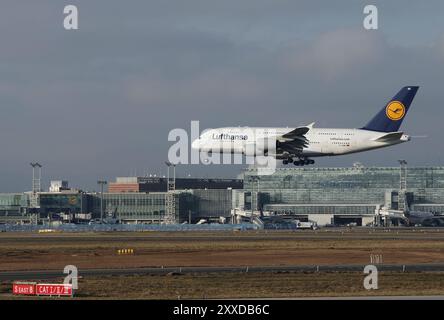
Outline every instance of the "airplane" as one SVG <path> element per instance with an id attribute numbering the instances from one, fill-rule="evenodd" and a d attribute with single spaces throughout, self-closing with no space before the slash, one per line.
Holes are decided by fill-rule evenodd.
<path id="1" fill-rule="evenodd" d="M 411 138 L 399 129 L 419 88 L 418 86 L 406 86 L 401 89 L 366 125 L 360 128 L 346 128 L 342 129 L 328 128 L 315 128 L 313 123 L 295 128 L 245 127 L 228 127 L 212 129 L 203 132 L 197 139 L 192 142 L 192 148 L 201 152 L 212 153 L 222 153 L 241 154 L 255 157 L 259 154 L 257 149 L 251 148 L 252 145 L 266 145 L 265 140 L 270 139 L 275 140 L 275 148 L 260 150 L 264 156 L 271 156 L 283 161 L 284 166 L 291 163 L 297 166 L 309 165 L 316 162 L 311 158 L 327 156 L 335 156 L 366 151 L 395 145 L 409 141 Z"/>
<path id="2" fill-rule="evenodd" d="M 420 225 L 423 226 L 427 227 L 428 226 L 435 227 L 444 225 L 444 215 L 432 213 L 433 212 L 417 211 L 408 211 L 406 214 L 407 221 L 410 226 Z"/>

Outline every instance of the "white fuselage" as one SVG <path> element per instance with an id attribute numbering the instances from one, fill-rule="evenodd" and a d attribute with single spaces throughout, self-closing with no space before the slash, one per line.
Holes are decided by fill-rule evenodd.
<path id="1" fill-rule="evenodd" d="M 376 141 L 388 133 L 384 132 L 379 132 L 359 129 L 311 128 L 305 135 L 308 145 L 301 152 L 292 154 L 293 156 L 308 157 L 333 156 L 359 152 L 380 148 L 405 142 L 410 140 L 409 136 L 404 134 L 399 139 L 383 140 Z M 205 132 L 197 139 L 192 144 L 192 148 L 197 149 L 203 152 L 224 153 L 246 153 L 247 145 L 253 144 L 263 140 L 275 137 L 281 137 L 296 128 L 274 128 L 258 127 L 254 128 L 246 127 L 226 127 L 224 128 L 212 129 Z M 282 154 L 273 154 L 278 158 L 284 158 L 289 153 Z"/>

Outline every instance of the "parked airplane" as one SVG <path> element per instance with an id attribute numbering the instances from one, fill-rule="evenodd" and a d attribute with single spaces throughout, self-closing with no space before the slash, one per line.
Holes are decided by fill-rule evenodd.
<path id="1" fill-rule="evenodd" d="M 409 225 L 413 226 L 418 225 L 425 226 L 425 227 L 429 226 L 433 227 L 440 226 L 444 225 L 444 215 L 432 213 L 433 212 L 415 211 L 408 211 L 406 214 L 407 220 Z"/>
<path id="2" fill-rule="evenodd" d="M 270 156 L 283 160 L 284 164 L 293 163 L 297 165 L 314 164 L 313 157 L 332 156 L 361 152 L 394 145 L 409 141 L 410 137 L 399 130 L 402 122 L 406 115 L 419 87 L 415 86 L 403 87 L 364 127 L 358 129 L 350 128 L 341 129 L 327 128 L 314 128 L 314 123 L 304 126 L 294 128 L 240 127 L 227 127 L 208 130 L 192 143 L 192 148 L 209 153 L 241 153 L 248 156 L 258 156 L 258 149 L 251 148 L 252 145 L 267 145 L 264 141 L 272 138 L 275 142 L 275 148 L 261 150 L 261 155 Z"/>

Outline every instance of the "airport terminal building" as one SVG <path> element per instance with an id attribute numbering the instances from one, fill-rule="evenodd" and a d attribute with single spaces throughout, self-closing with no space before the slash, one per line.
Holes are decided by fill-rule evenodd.
<path id="1" fill-rule="evenodd" d="M 256 170 L 246 170 L 244 174 L 244 191 L 247 195 L 251 195 L 251 203 L 245 203 L 247 209 L 267 211 L 279 215 L 288 215 L 315 221 L 319 224 L 338 224 L 349 222 L 356 222 L 360 225 L 372 223 L 376 212 L 382 208 L 397 210 L 401 209 L 400 198 L 401 171 L 399 167 L 365 167 L 361 165 L 357 165 L 347 168 L 279 168 L 273 175 L 258 175 Z M 444 167 L 414 167 L 408 169 L 406 173 L 405 199 L 409 210 L 444 212 Z"/>
<path id="2" fill-rule="evenodd" d="M 51 186 L 49 192 L 38 192 L 36 195 L 38 199 L 38 206 L 32 206 L 30 199 L 32 193 L 8 193 L 0 194 L 0 223 L 14 222 L 23 223 L 29 223 L 37 219 L 45 221 L 53 221 L 63 216 L 65 221 L 77 221 L 76 216 L 88 216 L 93 219 L 101 218 L 103 204 L 103 217 L 111 217 L 125 223 L 139 223 L 156 224 L 163 223 L 166 215 L 167 194 L 166 178 L 128 177 L 118 177 L 115 182 L 111 182 L 108 192 L 83 192 L 79 190 L 67 188 L 56 189 Z M 176 189 L 173 195 L 174 200 L 175 220 L 180 223 L 187 222 L 195 223 L 202 219 L 218 222 L 222 216 L 225 219 L 231 215 L 232 203 L 231 195 L 233 189 L 242 190 L 243 184 L 242 179 L 205 179 L 179 178 L 176 182 Z"/>
<path id="3" fill-rule="evenodd" d="M 375 218 L 381 210 L 411 210 L 444 213 L 444 167 L 408 167 L 403 183 L 401 167 L 365 167 L 361 165 L 345 168 L 306 167 L 278 168 L 273 175 L 259 175 L 255 169 L 246 169 L 239 179 L 201 179 L 185 178 L 177 179 L 174 194 L 176 223 L 188 222 L 195 223 L 203 219 L 209 222 L 234 221 L 237 214 L 242 212 L 245 219 L 252 213 L 304 221 L 314 221 L 321 225 L 337 224 L 342 225 L 353 222 L 360 226 L 377 222 Z M 87 214 L 94 218 L 100 217 L 102 202 L 105 216 L 111 215 L 125 223 L 163 223 L 166 211 L 166 178 L 124 177 L 110 183 L 108 193 L 84 192 L 66 187 L 58 189 L 53 187 L 50 192 L 38 192 L 38 206 L 31 205 L 31 193 L 0 194 L 0 222 L 20 221 L 26 223 L 34 220 L 29 217 L 33 214 L 42 219 L 50 219 L 53 215 L 64 214 L 72 215 Z"/>

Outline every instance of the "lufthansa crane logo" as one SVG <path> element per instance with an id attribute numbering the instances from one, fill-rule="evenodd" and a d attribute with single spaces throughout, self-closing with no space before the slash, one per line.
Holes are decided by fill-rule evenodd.
<path id="1" fill-rule="evenodd" d="M 72 205 L 76 205 L 77 203 L 77 198 L 75 196 L 71 196 L 70 198 L 69 196 L 69 204 Z"/>
<path id="2" fill-rule="evenodd" d="M 397 101 L 392 101 L 387 105 L 386 110 L 386 114 L 388 118 L 395 121 L 399 120 L 403 118 L 405 114 L 405 107 L 401 102 Z"/>

